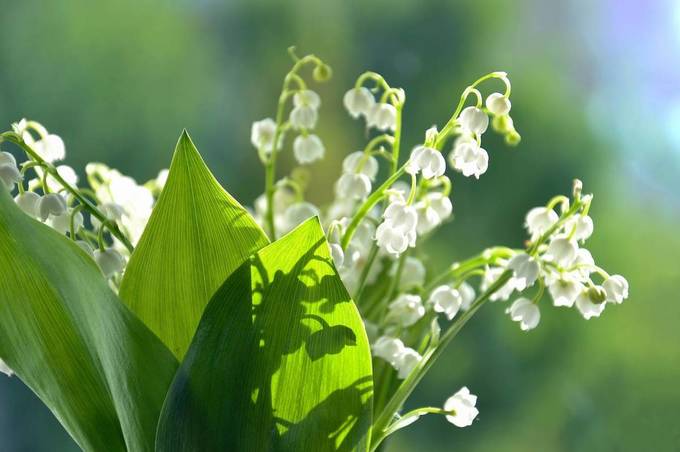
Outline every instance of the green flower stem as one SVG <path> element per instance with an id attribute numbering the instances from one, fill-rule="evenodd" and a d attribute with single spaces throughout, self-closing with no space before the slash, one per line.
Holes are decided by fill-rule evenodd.
<path id="1" fill-rule="evenodd" d="M 43 159 L 28 145 L 24 141 L 20 136 L 12 132 L 6 132 L 0 135 L 7 140 L 20 147 L 34 160 L 44 167 L 49 174 L 67 191 L 84 206 L 85 210 L 100 221 L 102 225 L 106 224 L 111 234 L 116 238 L 132 253 L 134 249 L 134 247 L 126 236 L 122 232 L 116 224 L 110 222 L 106 215 L 99 210 L 92 202 L 81 194 L 77 189 L 66 182 L 50 164 Z"/>
<path id="2" fill-rule="evenodd" d="M 455 111 L 449 120 L 438 134 L 434 144 L 434 148 L 440 150 L 446 140 L 454 130 L 458 117 L 462 110 L 469 95 L 472 93 L 476 92 L 478 97 L 478 104 L 481 94 L 474 88 L 486 80 L 494 78 L 500 79 L 505 83 L 506 87 L 505 95 L 506 97 L 510 95 L 511 88 L 505 73 L 501 72 L 492 72 L 481 77 L 474 82 L 464 90 Z"/>
<path id="3" fill-rule="evenodd" d="M 442 336 L 438 345 L 427 352 L 415 370 L 402 383 L 375 421 L 373 427 L 374 436 L 370 450 L 375 451 L 385 437 L 385 433 L 388 429 L 395 415 L 415 388 L 453 339 L 467 322 L 495 292 L 501 288 L 512 277 L 512 271 L 506 270 L 490 287 L 475 300 L 468 310 L 455 320 L 449 328 Z"/>
<path id="4" fill-rule="evenodd" d="M 341 243 L 343 250 L 346 250 L 357 228 L 361 221 L 376 204 L 384 197 L 385 191 L 405 173 L 406 164 L 401 167 L 391 176 L 377 189 L 369 196 L 357 212 L 348 226 Z"/>
<path id="5" fill-rule="evenodd" d="M 402 129 L 402 113 L 404 104 L 403 100 L 395 105 L 396 113 L 396 125 L 392 150 L 392 156 L 391 169 L 390 174 L 394 174 L 397 172 L 398 168 L 401 141 Z"/>
<path id="6" fill-rule="evenodd" d="M 428 292 L 437 286 L 451 279 L 458 279 L 460 276 L 494 262 L 497 258 L 508 258 L 519 252 L 510 248 L 502 247 L 494 247 L 486 250 L 478 255 L 464 261 L 453 264 L 448 269 L 431 280 L 424 288 L 424 292 Z"/>
<path id="7" fill-rule="evenodd" d="M 414 417 L 418 418 L 424 415 L 429 414 L 454 415 L 456 413 L 451 411 L 447 411 L 441 408 L 433 407 L 424 407 L 415 409 L 407 413 L 400 417 L 400 421 L 401 421 Z M 386 430 L 383 436 L 386 437 L 399 430 L 411 424 L 410 422 L 406 424 L 398 421 L 398 422 L 393 423 L 391 427 Z"/>

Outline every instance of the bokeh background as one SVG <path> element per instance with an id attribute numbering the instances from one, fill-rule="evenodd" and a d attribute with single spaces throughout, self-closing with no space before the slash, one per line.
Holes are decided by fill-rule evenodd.
<path id="1" fill-rule="evenodd" d="M 680 3 L 670 0 L 509 0 L 505 1 L 383 0 L 373 1 L 173 0 L 59 0 L 1 0 L 0 9 L 0 122 L 4 127 L 25 116 L 39 121 L 66 140 L 69 164 L 81 170 L 88 161 L 104 161 L 143 181 L 167 166 L 179 132 L 186 127 L 217 176 L 230 192 L 247 204 L 262 191 L 263 174 L 249 142 L 250 122 L 273 114 L 282 76 L 291 64 L 285 49 L 295 43 L 300 53 L 315 52 L 334 66 L 333 82 L 317 88 L 323 97 L 319 131 L 327 146 L 328 158 L 312 168 L 311 200 L 321 203 L 330 199 L 329 181 L 337 177 L 342 156 L 360 147 L 364 131 L 341 108 L 341 96 L 363 70 L 373 69 L 407 91 L 405 145 L 416 144 L 428 126 L 445 123 L 465 85 L 490 70 L 508 70 L 513 83 L 513 119 L 524 139 L 518 148 L 509 149 L 489 133 L 484 142 L 491 155 L 490 170 L 478 181 L 455 178 L 454 218 L 431 243 L 431 265 L 443 265 L 494 244 L 521 245 L 524 212 L 556 193 L 568 193 L 574 176 L 596 195 L 591 213 L 597 226 L 589 247 L 602 267 L 629 277 L 632 297 L 623 305 L 608 308 L 601 318 L 585 321 L 573 310 L 543 308 L 540 328 L 525 334 L 503 314 L 504 305 L 488 305 L 464 331 L 408 403 L 438 405 L 463 384 L 479 395 L 480 418 L 471 428 L 457 429 L 438 416 L 429 416 L 393 437 L 387 451 L 680 451 Z M 69 451 L 77 449 L 52 416 L 17 378 L 0 378 L 0 451 Z M 283 165 L 293 166 L 289 151 Z"/>

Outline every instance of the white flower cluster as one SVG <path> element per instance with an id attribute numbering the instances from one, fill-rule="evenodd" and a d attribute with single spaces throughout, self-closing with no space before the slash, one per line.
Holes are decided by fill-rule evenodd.
<path id="1" fill-rule="evenodd" d="M 117 226 L 133 245 L 137 243 L 149 218 L 155 201 L 154 194 L 159 194 L 167 178 L 167 170 L 161 171 L 156 179 L 141 187 L 131 178 L 102 164 L 87 164 L 86 171 L 89 188 L 79 188 L 79 177 L 74 169 L 66 165 L 54 166 L 55 162 L 62 160 L 66 157 L 64 142 L 59 136 L 48 132 L 46 128 L 37 122 L 23 119 L 12 125 L 12 130 L 30 152 L 28 160 L 18 165 L 14 155 L 7 152 L 0 152 L 0 181 L 9 192 L 19 189 L 14 201 L 25 213 L 73 239 L 80 248 L 93 258 L 107 278 L 112 278 L 123 271 L 129 253 L 124 243 L 112 235 L 110 247 L 98 242 L 98 230 L 104 227 L 100 218 L 90 213 L 86 218 L 84 206 L 79 201 L 77 195 L 96 202 L 101 218 Z M 35 178 L 29 179 L 24 187 L 24 175 L 30 170 L 35 174 Z"/>
<path id="2" fill-rule="evenodd" d="M 321 105 L 320 96 L 315 92 L 308 89 L 301 89 L 294 92 L 293 97 L 293 107 L 289 115 L 288 123 L 278 125 L 273 119 L 269 118 L 254 122 L 251 129 L 251 142 L 266 158 L 270 157 L 274 148 L 274 141 L 277 141 L 276 150 L 280 152 L 284 139 L 284 132 L 290 128 L 299 132 L 293 142 L 293 153 L 299 164 L 309 164 L 324 158 L 325 148 L 322 141 L 317 135 L 310 133 L 316 126 L 318 119 L 318 110 Z"/>
<path id="3" fill-rule="evenodd" d="M 500 262 L 494 267 L 487 267 L 482 285 L 483 290 L 489 287 L 507 270 L 512 271 L 512 277 L 492 296 L 491 300 L 508 300 L 515 291 L 521 292 L 539 283 L 539 288 L 535 297 L 518 297 L 506 311 L 514 321 L 518 322 L 522 330 L 531 330 L 539 324 L 541 315 L 538 304 L 546 287 L 551 296 L 554 306 L 576 308 L 585 319 L 599 317 L 608 304 L 621 304 L 628 296 L 629 284 L 622 275 L 610 275 L 596 265 L 591 253 L 582 246 L 593 233 L 593 222 L 587 213 L 592 199 L 591 195 L 579 196 L 574 206 L 569 209 L 569 200 L 561 199 L 563 214 L 559 216 L 550 202 L 549 206 L 532 208 L 527 214 L 525 225 L 531 237 L 529 250 L 515 253 L 509 260 Z M 580 182 L 577 182 L 578 189 L 580 193 Z"/>

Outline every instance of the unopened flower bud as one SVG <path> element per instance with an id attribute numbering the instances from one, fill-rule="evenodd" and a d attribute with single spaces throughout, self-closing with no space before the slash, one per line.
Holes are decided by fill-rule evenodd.
<path id="1" fill-rule="evenodd" d="M 326 64 L 322 63 L 315 66 L 312 75 L 315 81 L 319 82 L 323 82 L 327 81 L 332 78 L 332 68 Z"/>
<path id="2" fill-rule="evenodd" d="M 486 113 L 477 107 L 470 106 L 464 109 L 459 116 L 459 123 L 464 129 L 476 134 L 478 136 L 483 134 L 488 129 L 489 119 Z"/>
<path id="3" fill-rule="evenodd" d="M 502 116 L 508 114 L 511 108 L 511 102 L 507 97 L 500 93 L 495 92 L 488 96 L 486 100 L 486 106 L 489 111 L 493 114 L 497 116 Z"/>

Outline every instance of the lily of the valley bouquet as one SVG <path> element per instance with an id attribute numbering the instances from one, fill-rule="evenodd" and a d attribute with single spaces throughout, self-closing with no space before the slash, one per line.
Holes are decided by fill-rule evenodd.
<path id="1" fill-rule="evenodd" d="M 18 376 L 40 397 L 84 451 L 375 451 L 393 433 L 427 414 L 439 414 L 456 427 L 468 427 L 478 415 L 474 382 L 458 382 L 440 406 L 401 410 L 411 393 L 473 314 L 490 300 L 525 332 L 538 327 L 543 309 L 572 308 L 586 319 L 600 316 L 607 305 L 620 303 L 629 296 L 627 280 L 599 268 L 584 244 L 594 231 L 589 212 L 593 198 L 576 180 L 569 196 L 558 195 L 528 212 L 525 225 L 529 237 L 522 248 L 495 246 L 437 272 L 424 266 L 421 246 L 452 214 L 451 177 L 481 177 L 492 162 L 481 141 L 489 126 L 512 146 L 521 141 L 511 119 L 510 82 L 504 71 L 487 74 L 465 88 L 448 122 L 425 131 L 421 142 L 407 146 L 402 140 L 405 93 L 374 72 L 362 73 L 342 100 L 349 114 L 361 122 L 369 136 L 364 149 L 347 154 L 333 186 L 334 200 L 323 208 L 305 200 L 308 173 L 303 169 L 325 156 L 324 141 L 314 132 L 322 101 L 309 84 L 330 79 L 330 68 L 313 54 L 299 58 L 291 51 L 294 63 L 284 80 L 274 118 L 255 121 L 250 138 L 265 169 L 265 190 L 250 209 L 242 207 L 213 177 L 186 132 L 180 137 L 170 168 L 143 185 L 101 163 L 88 164 L 82 181 L 71 167 L 58 163 L 65 158 L 64 142 L 35 121 L 20 120 L 0 138 L 0 371 Z M 300 167 L 283 177 L 277 172 L 278 156 L 291 150 Z"/>

